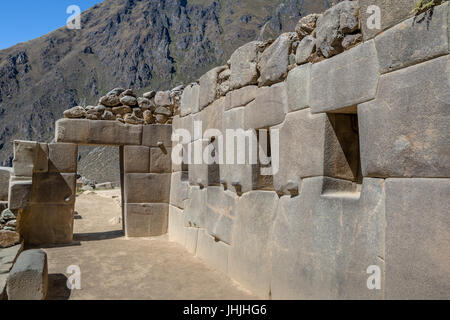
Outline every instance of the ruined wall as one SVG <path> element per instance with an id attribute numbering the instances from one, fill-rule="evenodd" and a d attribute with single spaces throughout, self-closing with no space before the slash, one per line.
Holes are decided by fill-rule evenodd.
<path id="1" fill-rule="evenodd" d="M 449 3 L 445 2 L 415 17 L 410 13 L 416 1 L 361 1 L 343 1 L 323 14 L 302 19 L 294 33 L 283 34 L 273 43 L 251 42 L 238 49 L 231 57 L 227 65 L 213 69 L 185 89 L 181 101 L 180 115 L 173 119 L 173 129 L 184 129 L 191 133 L 191 140 L 183 143 L 184 154 L 190 155 L 196 147 L 216 146 L 219 137 L 216 132 L 205 136 L 194 134 L 194 122 L 201 121 L 203 135 L 209 129 L 242 129 L 248 132 L 258 129 L 279 129 L 279 171 L 269 177 L 261 175 L 261 167 L 250 164 L 196 164 L 192 162 L 173 167 L 169 215 L 169 236 L 212 266 L 221 270 L 262 298 L 287 299 L 345 299 L 448 298 L 450 279 L 449 248 L 450 242 L 449 198 L 450 188 L 450 167 L 448 159 L 450 87 L 449 40 Z M 380 290 L 368 290 L 366 269 L 373 264 L 381 269 L 382 285 Z M 368 5 L 379 5 L 382 24 L 378 31 L 366 27 Z"/>

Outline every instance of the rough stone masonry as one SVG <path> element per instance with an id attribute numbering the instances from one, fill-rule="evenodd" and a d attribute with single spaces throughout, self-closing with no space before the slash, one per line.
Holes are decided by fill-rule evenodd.
<path id="1" fill-rule="evenodd" d="M 284 33 L 274 41 L 253 41 L 236 50 L 226 65 L 209 70 L 197 82 L 165 92 L 150 92 L 139 98 L 130 90 L 116 88 L 100 99 L 98 106 L 71 108 L 56 124 L 55 144 L 15 141 L 14 166 L 9 185 L 9 207 L 18 216 L 17 229 L 27 244 L 71 242 L 76 168 L 76 149 L 78 145 L 120 145 L 124 201 L 125 230 L 128 237 L 145 237 L 169 233 L 169 237 L 213 267 L 227 274 L 260 297 L 267 299 L 447 299 L 450 291 L 450 207 L 449 120 L 450 100 L 449 27 L 449 1 L 443 1 L 423 12 L 411 13 L 416 1 L 359 0 L 342 2 L 323 13 L 301 18 L 294 32 Z M 194 147 L 213 144 L 220 139 L 207 140 L 193 136 L 195 121 L 203 122 L 202 135 L 209 129 L 279 130 L 279 170 L 269 177 L 261 175 L 261 166 L 252 164 L 173 164 L 170 152 L 180 144 L 170 139 L 174 130 L 185 129 L 193 138 L 183 143 L 183 157 L 189 158 Z M 367 28 L 368 5 L 378 5 L 384 18 L 380 31 Z M 368 269 L 380 270 L 379 289 L 368 287 Z"/>

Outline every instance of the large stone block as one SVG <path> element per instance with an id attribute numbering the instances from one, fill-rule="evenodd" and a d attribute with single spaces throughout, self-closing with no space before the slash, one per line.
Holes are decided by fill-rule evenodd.
<path id="1" fill-rule="evenodd" d="M 124 166 L 125 173 L 150 173 L 150 148 L 145 146 L 124 146 L 123 152 Z"/>
<path id="2" fill-rule="evenodd" d="M 48 163 L 49 172 L 72 173 L 77 173 L 78 148 L 77 144 L 67 143 L 48 143 L 49 154 Z"/>
<path id="3" fill-rule="evenodd" d="M 449 35 L 448 31 L 449 3 L 447 2 L 428 12 L 407 20 L 382 33 L 375 41 L 381 73 L 385 73 L 391 71 L 396 70 L 449 53 Z"/>
<path id="4" fill-rule="evenodd" d="M 9 209 L 14 210 L 25 208 L 29 206 L 31 200 L 32 186 L 32 180 L 19 180 L 15 177 L 11 177 L 9 185 L 9 192 L 8 199 Z"/>
<path id="5" fill-rule="evenodd" d="M 243 132 L 244 126 L 244 116 L 245 108 L 241 107 L 224 112 L 223 127 L 225 135 L 224 140 L 224 155 L 223 153 L 224 164 L 220 164 L 220 182 L 233 192 L 237 192 L 236 187 L 240 188 L 239 192 L 246 192 L 255 189 L 257 184 L 257 166 L 251 165 L 249 161 L 250 139 L 250 131 Z M 234 152 L 234 158 L 231 164 L 227 164 L 227 152 Z M 239 140 L 242 140 L 241 144 L 245 145 L 244 150 L 239 150 L 239 152 L 245 152 L 245 155 L 238 154 L 238 148 Z M 228 129 L 236 131 L 228 132 L 228 138 L 233 139 L 235 143 L 229 142 L 231 147 L 227 147 L 227 131 Z M 244 161 L 238 162 L 239 156 L 242 156 Z M 232 137 L 230 133 L 235 133 Z M 240 133 L 236 130 L 242 130 Z"/>
<path id="6" fill-rule="evenodd" d="M 381 271 L 382 289 L 384 288 L 384 247 L 385 213 L 384 206 L 385 200 L 384 181 L 380 179 L 365 179 L 361 193 L 353 189 L 350 182 L 321 177 L 303 179 L 300 196 L 294 197 L 285 196 L 281 198 L 273 230 L 272 273 L 272 298 L 277 299 L 382 299 L 383 290 L 368 290 L 367 285 L 368 275 L 366 271 L 370 265 L 377 265 Z"/>
<path id="7" fill-rule="evenodd" d="M 171 138 L 172 134 L 172 125 L 147 125 L 143 127 L 142 145 L 150 147 L 159 147 L 161 144 L 168 148 L 172 146 L 172 142 Z"/>
<path id="8" fill-rule="evenodd" d="M 33 175 L 34 167 L 36 159 L 38 142 L 28 141 L 19 141 L 15 140 L 14 143 L 14 149 L 13 168 L 15 176 L 23 176 L 30 177 Z"/>
<path id="9" fill-rule="evenodd" d="M 193 116 L 193 132 L 194 136 L 193 139 L 196 140 L 201 139 L 200 134 L 201 133 L 203 134 L 205 139 L 212 136 L 218 136 L 218 132 L 214 133 L 215 129 L 222 133 L 223 112 L 224 113 L 226 101 L 226 97 L 221 97 L 210 105 L 198 113 Z"/>
<path id="10" fill-rule="evenodd" d="M 359 159 L 358 136 L 351 129 L 351 116 L 341 115 L 311 114 L 309 108 L 287 114 L 285 123 L 275 128 L 279 130 L 279 170 L 274 175 L 274 188 L 281 193 L 289 194 L 292 187 L 300 189 L 301 178 L 316 176 L 327 176 L 351 180 L 356 180 L 360 172 Z"/>
<path id="11" fill-rule="evenodd" d="M 416 0 L 398 0 L 394 1 L 390 0 L 359 0 L 360 10 L 360 17 L 362 33 L 365 41 L 374 37 L 379 33 L 397 24 L 413 15 L 412 11 L 418 1 Z M 377 6 L 380 10 L 380 28 L 376 28 L 374 24 L 375 13 L 371 6 Z"/>
<path id="12" fill-rule="evenodd" d="M 200 229 L 198 233 L 197 250 L 197 256 L 201 259 L 208 265 L 214 268 L 223 272 L 223 273 L 227 273 L 228 269 L 228 257 L 230 249 L 230 246 L 220 241 L 216 241 L 215 238 L 210 235 L 204 230 Z"/>
<path id="13" fill-rule="evenodd" d="M 25 243 L 30 245 L 67 244 L 72 242 L 73 238 L 73 229 L 74 209 L 73 205 L 49 204 L 35 204 L 21 211 L 18 216 L 17 227 L 18 231 L 24 239 Z"/>
<path id="14" fill-rule="evenodd" d="M 181 99 L 181 104 L 180 113 L 182 117 L 183 117 L 192 113 L 193 114 L 198 112 L 199 110 L 199 94 L 200 86 L 196 83 L 194 83 L 187 86 L 186 87 L 183 92 Z"/>
<path id="15" fill-rule="evenodd" d="M 226 68 L 224 67 L 217 67 L 204 74 L 199 80 L 200 87 L 199 92 L 199 109 L 201 110 L 203 109 L 215 100 L 216 95 L 217 87 L 218 74 Z"/>
<path id="16" fill-rule="evenodd" d="M 168 229 L 169 237 L 170 241 L 176 242 L 184 246 L 185 244 L 185 236 L 184 215 L 183 211 L 180 209 L 169 204 L 169 216 Z"/>
<path id="17" fill-rule="evenodd" d="M 150 148 L 150 173 L 172 173 L 172 148 L 158 147 Z"/>
<path id="18" fill-rule="evenodd" d="M 4 167 L 0 167 L 0 201 L 6 201 L 8 200 L 9 186 L 9 182 L 10 178 L 13 173 L 13 169 L 11 168 Z"/>
<path id="19" fill-rule="evenodd" d="M 258 87 L 254 85 L 250 85 L 239 89 L 228 92 L 226 96 L 225 106 L 225 110 L 229 110 L 235 108 L 242 107 L 246 105 L 255 99 L 258 91 Z"/>
<path id="20" fill-rule="evenodd" d="M 243 87 L 252 84 L 256 84 L 258 79 L 257 62 L 258 54 L 261 49 L 262 42 L 257 41 L 253 41 L 246 44 L 239 48 L 231 55 L 230 62 L 231 63 L 230 68 L 231 72 L 230 79 L 230 88 L 235 89 Z"/>
<path id="21" fill-rule="evenodd" d="M 188 200 L 184 212 L 184 226 L 189 227 L 203 228 L 205 225 L 205 218 L 207 214 L 207 189 L 201 189 L 196 186 L 191 186 L 189 192 Z"/>
<path id="22" fill-rule="evenodd" d="M 28 250 L 21 253 L 10 272 L 7 282 L 7 294 L 9 300 L 43 300 L 47 297 L 48 281 L 48 275 L 47 254 L 42 250 L 36 249 L 34 250 Z"/>
<path id="23" fill-rule="evenodd" d="M 279 124 L 283 121 L 287 112 L 287 92 L 286 85 L 283 81 L 283 83 L 276 84 L 270 87 L 263 87 L 258 89 L 256 99 L 245 107 L 244 118 L 244 125 L 245 129 L 256 129 L 265 128 Z"/>
<path id="24" fill-rule="evenodd" d="M 151 173 L 147 174 L 139 173 L 127 173 L 125 176 L 125 199 L 126 203 L 169 203 L 170 193 L 171 174 L 163 174 Z"/>
<path id="25" fill-rule="evenodd" d="M 363 175 L 375 177 L 450 177 L 450 164 L 447 159 L 449 135 L 448 126 L 449 121 L 450 89 L 448 80 L 450 76 L 449 61 L 449 55 L 382 76 L 380 82 L 376 99 L 358 107 L 360 133 L 361 139 L 361 161 Z"/>
<path id="26" fill-rule="evenodd" d="M 208 140 L 195 140 L 190 147 L 193 155 L 191 161 L 188 165 L 188 169 L 189 183 L 192 185 L 198 185 L 202 187 L 207 186 L 220 184 L 220 169 L 218 157 L 212 157 L 211 154 L 219 155 L 219 151 L 217 141 L 212 143 Z M 205 155 L 211 155 L 206 159 L 210 162 L 205 162 Z"/>
<path id="27" fill-rule="evenodd" d="M 173 172 L 171 178 L 170 202 L 171 205 L 183 209 L 185 208 L 185 202 L 188 198 L 189 192 L 189 184 L 188 177 L 186 172 Z"/>
<path id="28" fill-rule="evenodd" d="M 168 219 L 169 205 L 164 203 L 126 203 L 125 222 L 125 231 L 127 237 L 146 237 L 159 236 L 167 233 L 168 227 Z"/>
<path id="29" fill-rule="evenodd" d="M 377 56 L 374 41 L 371 40 L 334 57 L 312 65 L 311 73 L 311 94 L 310 101 L 312 113 L 329 112 L 335 112 L 348 107 L 352 107 L 359 103 L 365 102 L 375 97 L 379 75 L 379 70 Z"/>
<path id="30" fill-rule="evenodd" d="M 140 145 L 142 140 L 142 125 L 134 125 L 124 124 L 114 121 L 91 120 L 83 119 L 61 119 L 56 122 L 55 137 L 55 142 L 62 142 L 82 144 L 107 145 Z"/>
<path id="31" fill-rule="evenodd" d="M 294 111 L 299 110 L 310 107 L 310 90 L 311 64 L 306 64 L 295 68 L 289 72 L 286 83 L 287 83 L 288 109 L 290 111 Z"/>
<path id="32" fill-rule="evenodd" d="M 226 191 L 221 187 L 207 187 L 207 212 L 205 218 L 205 228 L 208 233 L 221 241 L 231 245 L 232 237 L 232 231 L 236 212 L 235 214 L 238 197 L 232 191 Z"/>
<path id="33" fill-rule="evenodd" d="M 253 292 L 253 293 L 262 298 L 268 299 L 270 292 L 271 266 L 271 232 L 278 204 L 278 197 L 275 192 L 263 191 L 252 191 L 245 194 L 239 199 L 237 213 L 237 217 L 234 224 L 232 240 L 232 245 L 230 249 L 229 262 L 229 273 L 231 277 Z"/>
<path id="34" fill-rule="evenodd" d="M 385 295 L 386 299 L 439 299 L 448 300 L 450 289 L 450 253 L 448 249 L 450 245 L 450 219 L 449 215 L 450 209 L 450 179 L 386 179 L 386 186 L 386 276 Z"/>
<path id="35" fill-rule="evenodd" d="M 75 204 L 76 182 L 76 174 L 74 173 L 34 173 L 31 196 L 31 203 L 64 204 Z"/>
<path id="36" fill-rule="evenodd" d="M 36 147 L 36 151 L 34 165 L 33 172 L 36 173 L 44 173 L 48 172 L 49 168 L 49 151 L 48 144 L 46 143 L 37 143 Z"/>
<path id="37" fill-rule="evenodd" d="M 258 69 L 260 73 L 260 78 L 257 80 L 260 86 L 272 85 L 273 84 L 282 81 L 287 74 L 289 63 L 289 56 L 292 50 L 291 46 L 294 41 L 298 39 L 297 33 L 293 32 L 288 33 L 284 33 L 279 36 L 274 43 L 273 43 L 260 55 L 258 63 Z"/>

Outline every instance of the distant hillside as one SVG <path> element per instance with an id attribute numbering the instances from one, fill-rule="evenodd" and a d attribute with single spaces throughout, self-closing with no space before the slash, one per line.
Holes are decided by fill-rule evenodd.
<path id="1" fill-rule="evenodd" d="M 53 138 L 54 121 L 62 117 L 63 110 L 76 105 L 96 104 L 100 95 L 117 86 L 130 87 L 139 93 L 149 89 L 169 89 L 180 83 L 187 83 L 196 79 L 212 67 L 224 64 L 234 50 L 243 44 L 258 38 L 273 38 L 284 31 L 292 31 L 300 17 L 312 12 L 321 12 L 337 1 L 325 0 L 205 0 L 107 0 L 82 13 L 82 30 L 70 30 L 64 27 L 34 40 L 0 51 L 0 165 L 10 166 L 12 159 L 12 140 L 17 139 L 49 141 Z"/>

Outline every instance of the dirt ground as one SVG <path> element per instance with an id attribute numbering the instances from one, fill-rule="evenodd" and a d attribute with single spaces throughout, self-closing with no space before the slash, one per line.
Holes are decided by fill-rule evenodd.
<path id="1" fill-rule="evenodd" d="M 206 266 L 202 261 L 188 253 L 182 246 L 169 241 L 167 236 L 151 238 L 128 239 L 123 236 L 120 204 L 120 190 L 88 192 L 77 197 L 76 210 L 81 218 L 75 219 L 74 230 L 74 240 L 73 245 L 44 248 L 48 255 L 49 281 L 49 290 L 48 299 L 68 299 L 79 300 L 94 299 L 98 300 L 121 299 L 201 300 L 210 299 L 215 300 L 256 299 L 225 275 Z M 81 289 L 68 290 L 66 282 L 71 275 L 68 271 L 69 266 L 79 266 L 81 273 Z"/>

